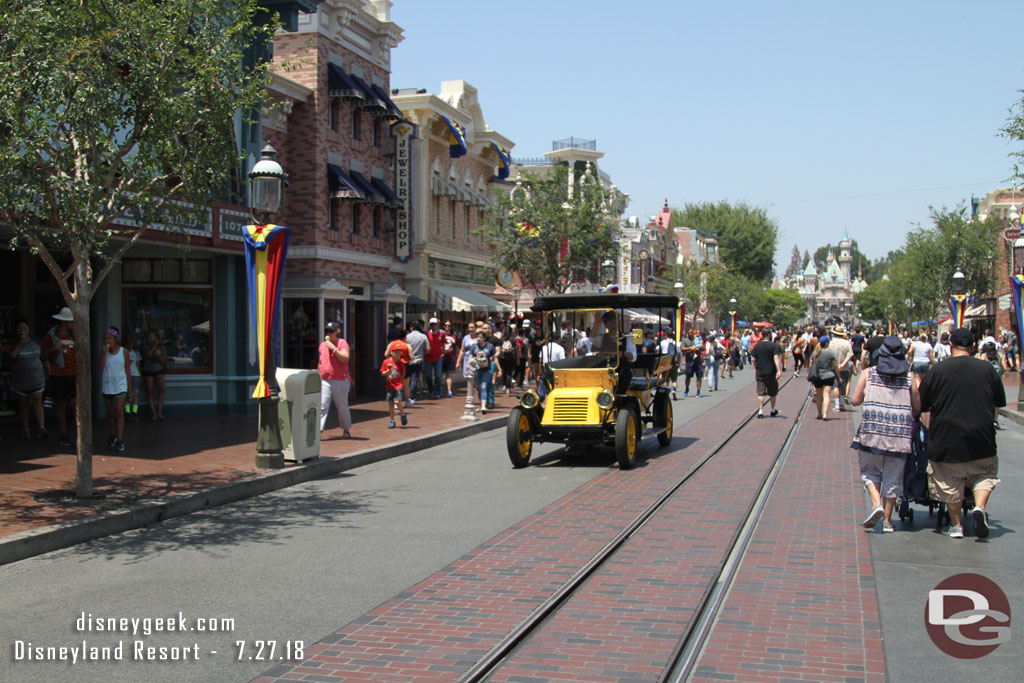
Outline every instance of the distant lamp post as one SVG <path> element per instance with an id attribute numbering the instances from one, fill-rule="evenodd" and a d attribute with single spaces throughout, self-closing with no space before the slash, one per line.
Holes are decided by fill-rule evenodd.
<path id="1" fill-rule="evenodd" d="M 1019 372 L 1022 357 L 1024 359 L 1024 311 L 1021 310 L 1024 303 L 1024 237 L 1019 237 L 1013 242 L 1012 255 L 1014 272 L 1011 277 L 1011 285 L 1014 307 L 1014 312 L 1017 324 L 1017 339 L 1018 347 L 1017 364 Z M 1024 382 L 1021 382 L 1018 392 L 1017 411 L 1024 411 Z"/>
<path id="2" fill-rule="evenodd" d="M 685 323 L 685 314 L 686 304 L 683 296 L 684 292 L 684 284 L 680 281 L 676 281 L 673 286 L 674 293 L 678 301 L 675 313 L 674 328 L 675 326 L 675 340 L 677 344 L 681 341 L 683 334 Z"/>
<path id="3" fill-rule="evenodd" d="M 518 303 L 521 292 L 521 288 L 518 284 L 512 287 L 512 291 L 514 299 L 514 315 L 518 318 Z"/>
<path id="4" fill-rule="evenodd" d="M 260 159 L 249 173 L 250 185 L 250 208 L 253 224 L 245 227 L 244 234 L 247 277 L 250 291 L 250 307 L 257 343 L 259 378 L 253 393 L 259 404 L 259 420 L 255 463 L 258 468 L 271 469 L 282 468 L 284 464 L 283 446 L 281 438 L 278 387 L 276 380 L 276 348 L 277 306 L 291 231 L 287 227 L 268 224 L 270 217 L 279 210 L 282 196 L 282 184 L 286 176 L 281 166 L 275 159 L 275 150 L 268 144 L 263 148 Z"/>
<path id="5" fill-rule="evenodd" d="M 602 262 L 601 267 L 602 270 L 601 275 L 605 285 L 611 285 L 615 279 L 615 263 L 612 259 L 607 259 Z"/>
<path id="6" fill-rule="evenodd" d="M 950 302 L 952 320 L 954 329 L 958 329 L 964 327 L 964 322 L 967 303 L 966 284 L 966 278 L 962 271 L 957 270 L 953 277 L 952 290 L 952 294 Z"/>
<path id="7" fill-rule="evenodd" d="M 737 301 L 735 297 L 732 297 L 729 302 L 730 306 L 729 314 L 730 316 L 731 336 L 735 338 L 736 330 L 736 326 L 737 322 L 736 315 Z"/>

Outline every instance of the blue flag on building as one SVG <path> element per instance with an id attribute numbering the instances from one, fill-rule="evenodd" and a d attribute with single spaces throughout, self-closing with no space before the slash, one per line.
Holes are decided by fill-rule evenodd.
<path id="1" fill-rule="evenodd" d="M 465 132 L 461 125 L 443 116 L 441 116 L 448 128 L 450 148 L 450 158 L 457 158 L 463 156 L 467 151 L 467 146 Z"/>
<path id="2" fill-rule="evenodd" d="M 496 151 L 499 159 L 498 170 L 498 177 L 501 179 L 507 179 L 510 173 L 511 161 L 510 152 L 505 148 L 492 141 L 492 145 Z"/>

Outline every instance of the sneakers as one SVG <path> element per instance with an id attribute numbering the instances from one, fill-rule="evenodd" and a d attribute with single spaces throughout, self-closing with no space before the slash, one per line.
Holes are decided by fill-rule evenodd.
<path id="1" fill-rule="evenodd" d="M 701 398 L 705 397 L 704 396 L 699 390 L 696 395 L 696 397 Z"/>
<path id="2" fill-rule="evenodd" d="M 759 411 L 757 415 L 757 419 L 763 419 L 764 417 L 763 412 Z"/>
<path id="3" fill-rule="evenodd" d="M 888 522 L 883 522 L 883 529 L 882 529 L 884 533 L 894 533 L 894 528 L 892 524 Z"/>
<path id="4" fill-rule="evenodd" d="M 676 391 L 672 391 L 671 397 L 672 395 L 672 400 L 678 400 L 677 392 Z"/>
<path id="5" fill-rule="evenodd" d="M 983 508 L 975 507 L 970 512 L 970 514 L 974 523 L 976 536 L 979 538 L 987 538 L 990 532 L 987 520 L 987 515 Z"/>
<path id="6" fill-rule="evenodd" d="M 391 429 L 392 429 L 396 427 L 396 424 L 394 420 L 390 420 L 388 424 L 388 428 Z"/>
<path id="7" fill-rule="evenodd" d="M 400 416 L 401 424 L 405 427 L 408 423 L 408 419 L 407 415 L 403 414 Z"/>
<path id="8" fill-rule="evenodd" d="M 943 533 L 951 538 L 960 539 L 964 537 L 962 525 L 950 525 Z"/>
<path id="9" fill-rule="evenodd" d="M 487 410 L 487 406 L 488 405 L 484 404 L 480 407 L 480 413 L 482 414 L 486 414 Z"/>
<path id="10" fill-rule="evenodd" d="M 414 398 L 410 397 L 411 398 L 407 401 L 407 405 L 411 406 L 416 405 L 417 401 Z"/>
<path id="11" fill-rule="evenodd" d="M 689 395 L 688 391 L 684 391 L 683 397 L 688 399 Z"/>
<path id="12" fill-rule="evenodd" d="M 879 506 L 874 508 L 862 524 L 862 526 L 868 529 L 874 528 L 884 515 L 883 507 Z"/>
<path id="13" fill-rule="evenodd" d="M 115 442 L 113 448 L 116 452 L 123 452 L 127 449 L 123 441 L 115 439 Z"/>
<path id="14" fill-rule="evenodd" d="M 114 435 L 110 434 L 108 438 L 107 444 L 108 448 L 113 449 L 117 443 L 117 439 Z"/>
<path id="15" fill-rule="evenodd" d="M 450 391 L 448 391 L 447 394 L 447 398 L 453 398 L 453 393 Z"/>
<path id="16" fill-rule="evenodd" d="M 66 435 L 62 435 L 59 440 L 59 446 L 66 447 L 72 447 L 75 445 L 70 438 Z"/>
<path id="17" fill-rule="evenodd" d="M 772 409 L 770 412 L 770 417 L 776 417 L 779 413 L 780 412 L 776 409 Z"/>
<path id="18" fill-rule="evenodd" d="M 37 433 L 36 438 L 41 439 L 47 438 L 49 434 L 45 427 L 40 427 Z"/>

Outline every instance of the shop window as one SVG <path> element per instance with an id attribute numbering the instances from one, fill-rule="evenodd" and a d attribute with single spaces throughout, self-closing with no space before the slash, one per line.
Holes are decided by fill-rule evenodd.
<path id="1" fill-rule="evenodd" d="M 328 199 L 327 206 L 327 226 L 328 230 L 338 230 L 335 200 L 333 199 Z"/>
<path id="2" fill-rule="evenodd" d="M 211 268 L 209 259 L 129 258 L 122 261 L 122 282 L 127 284 L 132 283 L 175 284 L 211 284 Z"/>
<path id="3" fill-rule="evenodd" d="M 359 233 L 359 225 L 361 217 L 361 205 L 357 203 L 351 203 L 351 234 L 355 235 Z"/>
<path id="4" fill-rule="evenodd" d="M 212 372 L 212 289 L 176 289 L 172 288 L 146 289 L 126 288 L 123 292 L 123 330 L 133 335 L 137 349 L 142 350 L 148 330 L 155 330 L 163 345 L 164 352 L 168 359 L 167 373 Z"/>
<path id="5" fill-rule="evenodd" d="M 328 126 L 330 130 L 337 131 L 338 127 L 338 120 L 340 101 L 336 98 L 332 98 L 327 108 L 328 120 Z"/>
<path id="6" fill-rule="evenodd" d="M 360 113 L 359 109 L 353 109 L 351 119 L 351 138 L 357 140 L 360 138 Z"/>
<path id="7" fill-rule="evenodd" d="M 382 210 L 380 206 L 375 206 L 373 211 L 372 226 L 372 233 L 374 237 L 379 237 L 381 233 Z"/>
<path id="8" fill-rule="evenodd" d="M 373 120 L 372 133 L 372 141 L 374 147 L 380 147 L 381 141 L 381 119 L 376 118 Z"/>

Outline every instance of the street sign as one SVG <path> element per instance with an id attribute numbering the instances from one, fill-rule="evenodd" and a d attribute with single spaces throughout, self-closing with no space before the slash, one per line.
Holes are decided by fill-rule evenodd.
<path id="1" fill-rule="evenodd" d="M 1015 240 L 1020 237 L 1021 231 L 1020 226 L 1011 226 L 1003 229 L 1003 237 L 1005 241 L 1011 242 Z"/>

